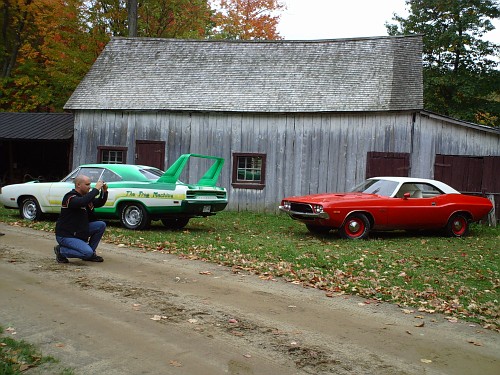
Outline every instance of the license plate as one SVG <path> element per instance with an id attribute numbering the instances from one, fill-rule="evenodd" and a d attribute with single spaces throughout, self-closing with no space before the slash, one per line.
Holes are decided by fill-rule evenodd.
<path id="1" fill-rule="evenodd" d="M 207 213 L 211 212 L 211 206 L 209 205 L 205 205 L 204 207 L 203 205 L 203 210 L 201 210 L 205 213 Z"/>

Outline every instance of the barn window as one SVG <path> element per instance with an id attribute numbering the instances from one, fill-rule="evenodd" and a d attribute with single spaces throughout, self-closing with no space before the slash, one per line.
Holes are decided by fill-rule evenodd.
<path id="1" fill-rule="evenodd" d="M 98 146 L 98 162 L 108 164 L 126 164 L 126 155 L 127 149 L 126 147 L 106 146 Z"/>
<path id="2" fill-rule="evenodd" d="M 234 188 L 255 189 L 263 189 L 265 186 L 266 155 L 257 153 L 233 153 L 232 185 Z"/>

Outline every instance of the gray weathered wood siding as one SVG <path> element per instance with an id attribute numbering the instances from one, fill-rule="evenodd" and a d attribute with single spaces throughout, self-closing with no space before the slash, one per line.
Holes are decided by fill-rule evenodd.
<path id="1" fill-rule="evenodd" d="M 155 112 L 87 111 L 77 111 L 75 118 L 75 140 L 76 150 L 73 161 L 74 165 L 97 161 L 97 146 L 128 146 L 127 163 L 134 163 L 135 140 L 161 140 L 166 142 L 165 165 L 170 165 L 181 153 L 197 153 L 224 157 L 226 162 L 219 184 L 228 189 L 230 196 L 229 210 L 275 211 L 283 196 L 307 194 L 329 191 L 344 191 L 365 179 L 366 157 L 368 151 L 410 152 L 412 117 L 412 112 L 312 114 L 267 114 L 176 112 L 159 111 Z M 263 190 L 233 189 L 231 185 L 232 152 L 263 153 L 267 155 L 266 186 Z M 191 170 L 187 179 L 199 176 L 199 171 Z"/>
<path id="2" fill-rule="evenodd" d="M 469 156 L 500 156 L 500 133 L 495 129 L 484 127 L 484 130 L 478 130 L 478 126 L 468 126 L 463 123 L 456 120 L 418 113 L 416 117 L 411 158 L 411 175 L 416 177 L 429 178 L 434 178 L 435 154 Z"/>

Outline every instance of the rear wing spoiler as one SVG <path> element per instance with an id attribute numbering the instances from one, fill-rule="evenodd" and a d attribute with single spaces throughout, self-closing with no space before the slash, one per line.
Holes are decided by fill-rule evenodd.
<path id="1" fill-rule="evenodd" d="M 194 154 L 184 154 L 179 157 L 157 181 L 160 183 L 171 183 L 176 184 L 190 158 L 194 157 L 197 158 L 214 160 L 214 162 L 196 184 L 201 186 L 214 187 L 222 170 L 224 163 L 224 159 L 219 157 Z"/>

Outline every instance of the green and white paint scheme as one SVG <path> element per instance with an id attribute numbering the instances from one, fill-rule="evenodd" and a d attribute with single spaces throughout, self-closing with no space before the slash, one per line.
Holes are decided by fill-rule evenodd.
<path id="1" fill-rule="evenodd" d="M 224 164 L 224 158 L 194 154 L 182 154 L 165 172 L 149 166 L 118 164 L 91 164 L 81 165 L 59 182 L 42 182 L 34 181 L 21 184 L 9 185 L 1 188 L 0 201 L 5 207 L 19 209 L 22 217 L 28 220 L 39 220 L 43 213 L 59 213 L 63 196 L 74 187 L 73 179 L 79 175 L 87 175 L 94 184 L 100 179 L 108 184 L 108 200 L 104 206 L 95 210 L 99 218 L 118 219 L 127 229 L 146 229 L 152 220 L 161 220 L 166 227 L 174 229 L 184 228 L 191 218 L 210 216 L 224 209 L 228 202 L 226 189 L 216 185 Z M 209 165 L 197 183 L 190 184 L 179 181 L 192 158 L 197 158 L 202 166 Z"/>

